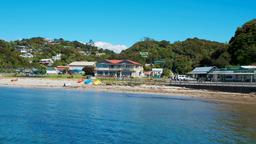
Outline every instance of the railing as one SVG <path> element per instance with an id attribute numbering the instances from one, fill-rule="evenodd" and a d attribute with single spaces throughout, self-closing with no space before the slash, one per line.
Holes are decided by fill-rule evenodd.
<path id="1" fill-rule="evenodd" d="M 100 71 L 134 71 L 137 69 L 135 68 L 95 68 L 96 72 L 97 70 Z"/>
<path id="2" fill-rule="evenodd" d="M 171 80 L 170 85 L 182 86 L 182 85 L 186 86 L 184 85 L 198 86 L 196 85 L 201 86 L 224 86 L 222 87 L 226 86 L 230 86 L 243 87 L 256 87 L 256 82 L 216 82 L 200 81 L 201 82 L 197 81 L 172 81 Z"/>

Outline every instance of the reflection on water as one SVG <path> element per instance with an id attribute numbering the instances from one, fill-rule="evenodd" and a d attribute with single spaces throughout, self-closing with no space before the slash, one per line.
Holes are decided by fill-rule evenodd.
<path id="1" fill-rule="evenodd" d="M 237 143 L 256 143 L 256 105 L 238 104 L 226 104 L 225 106 L 221 107 L 220 112 L 226 113 L 228 115 L 225 117 L 221 117 L 220 121 L 225 125 L 233 132 L 235 136 L 234 139 L 236 142 Z"/>
<path id="2" fill-rule="evenodd" d="M 186 98 L 160 96 L 156 95 L 140 94 L 109 93 L 88 91 L 64 90 L 52 89 L 54 90 L 34 89 L 4 88 L 0 88 L 0 143 L 73 143 L 104 143 L 108 144 L 117 143 L 146 144 L 153 144 L 157 143 L 166 144 L 175 143 L 182 144 L 195 143 L 228 144 L 232 143 L 247 144 L 256 144 L 256 105 L 234 104 L 226 104 Z"/>

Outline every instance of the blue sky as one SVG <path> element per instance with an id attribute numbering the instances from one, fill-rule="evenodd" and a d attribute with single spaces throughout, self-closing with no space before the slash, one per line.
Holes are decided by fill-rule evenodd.
<path id="1" fill-rule="evenodd" d="M 0 0 L 0 12 L 1 16 L 0 27 L 0 39 L 11 40 L 40 36 L 48 38 L 62 38 L 70 40 L 88 41 L 90 39 L 96 41 L 107 42 L 113 44 L 119 44 L 129 46 L 145 37 L 149 37 L 158 40 L 166 39 L 172 42 L 192 37 L 196 37 L 206 39 L 222 42 L 227 42 L 233 35 L 237 27 L 250 20 L 256 17 L 256 0 Z"/>

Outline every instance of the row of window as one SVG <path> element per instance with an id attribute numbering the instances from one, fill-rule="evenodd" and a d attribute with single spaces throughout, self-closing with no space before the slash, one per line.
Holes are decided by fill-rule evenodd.
<path id="1" fill-rule="evenodd" d="M 101 64 L 97 64 L 96 67 L 99 68 L 137 68 L 140 66 L 130 65 L 115 65 Z"/>

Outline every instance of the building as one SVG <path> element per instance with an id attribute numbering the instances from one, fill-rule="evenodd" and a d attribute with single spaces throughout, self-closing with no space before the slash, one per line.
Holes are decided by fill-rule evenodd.
<path id="1" fill-rule="evenodd" d="M 96 56 L 103 56 L 107 54 L 105 53 L 96 52 Z"/>
<path id="2" fill-rule="evenodd" d="M 210 73 L 208 74 L 212 76 L 213 81 L 228 82 L 256 82 L 256 66 L 240 66 L 236 67 L 230 67 L 217 69 L 213 71 Z"/>
<path id="3" fill-rule="evenodd" d="M 25 46 L 17 46 L 16 49 L 21 53 L 20 56 L 20 57 L 25 58 L 33 58 L 34 57 L 32 53 L 31 55 L 32 51 L 32 49 L 29 49 Z"/>
<path id="4" fill-rule="evenodd" d="M 144 75 L 146 78 L 150 78 L 152 75 L 152 71 L 144 71 Z"/>
<path id="5" fill-rule="evenodd" d="M 68 72 L 69 68 L 69 66 L 57 66 L 56 69 L 57 73 L 60 74 L 66 74 Z"/>
<path id="6" fill-rule="evenodd" d="M 39 63 L 44 65 L 47 66 L 52 66 L 54 62 L 53 61 L 52 59 L 41 59 Z"/>
<path id="7" fill-rule="evenodd" d="M 85 66 L 90 67 L 94 67 L 95 69 L 96 65 L 96 62 L 92 62 L 82 61 L 75 61 L 77 62 L 73 62 L 68 65 L 69 66 L 69 70 L 82 71 L 84 67 L 87 67 Z"/>
<path id="8" fill-rule="evenodd" d="M 30 53 L 24 53 L 20 55 L 20 57 L 27 58 L 33 58 L 34 56 Z"/>
<path id="9" fill-rule="evenodd" d="M 58 54 L 54 56 L 52 58 L 53 61 L 61 60 L 62 54 Z"/>
<path id="10" fill-rule="evenodd" d="M 163 73 L 163 68 L 152 68 L 152 76 L 155 78 L 161 78 Z"/>
<path id="11" fill-rule="evenodd" d="M 194 78 L 200 80 L 210 80 L 212 79 L 212 75 L 209 75 L 210 73 L 214 71 L 217 67 L 213 66 L 209 67 L 197 67 L 190 72 L 188 74 L 192 76 Z"/>
<path id="12" fill-rule="evenodd" d="M 134 61 L 128 60 L 105 60 L 98 63 L 97 62 L 96 69 L 96 76 L 111 77 L 142 77 L 143 75 L 143 66 L 139 63 Z"/>
<path id="13" fill-rule="evenodd" d="M 49 68 L 51 67 L 47 68 L 46 73 L 48 75 L 53 75 L 58 74 L 58 70 L 57 72 L 56 68 Z"/>
<path id="14" fill-rule="evenodd" d="M 79 51 L 78 50 L 79 54 L 86 56 L 89 55 L 84 51 Z"/>

